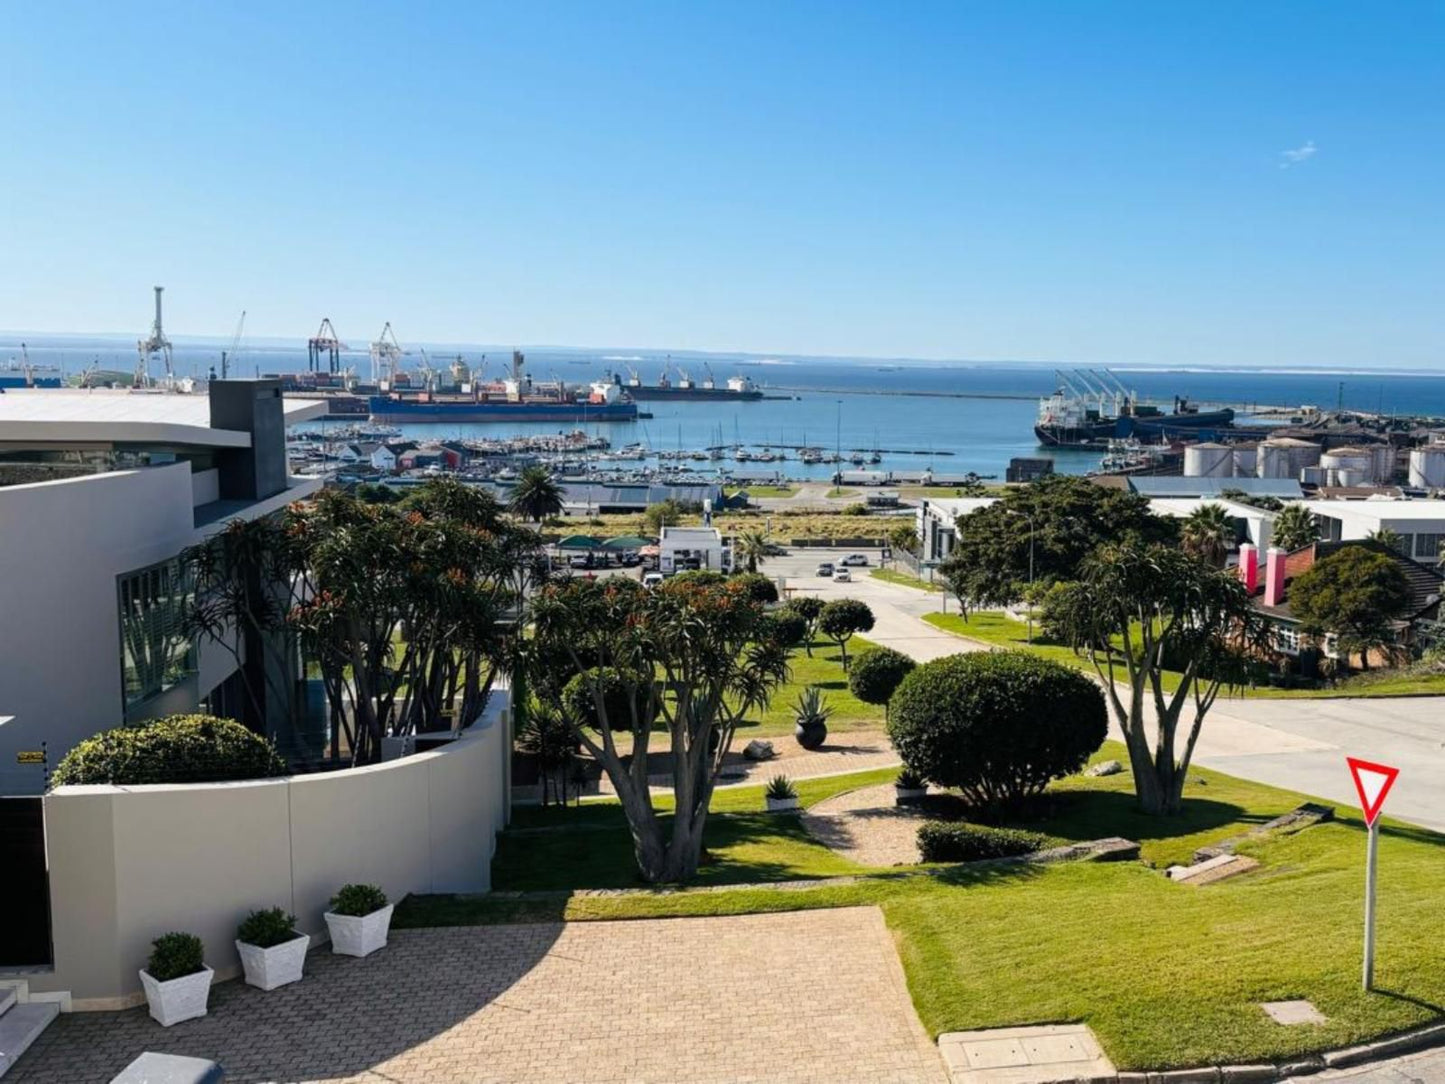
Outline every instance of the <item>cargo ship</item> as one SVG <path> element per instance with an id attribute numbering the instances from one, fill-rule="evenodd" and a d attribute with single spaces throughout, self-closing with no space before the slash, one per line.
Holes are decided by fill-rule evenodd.
<path id="1" fill-rule="evenodd" d="M 453 367 L 454 391 L 436 391 L 435 371 L 428 367 L 421 390 L 399 390 L 391 379 L 382 380 L 379 393 L 369 397 L 369 413 L 373 422 L 397 423 L 406 422 L 483 423 L 506 422 L 562 422 L 584 424 L 592 422 L 629 422 L 639 419 L 637 405 L 616 381 L 596 381 L 583 393 L 560 381 L 537 384 L 523 374 L 524 355 L 514 351 L 510 377 L 496 384 L 472 383 L 469 372 L 459 363 Z"/>
<path id="2" fill-rule="evenodd" d="M 1212 439 L 1233 428 L 1235 413 L 1230 407 L 1204 411 L 1177 395 L 1170 410 L 1142 402 L 1106 369 L 1103 375 L 1090 370 L 1087 375 L 1081 372 L 1070 374 L 1058 373 L 1061 385 L 1052 395 L 1040 400 L 1038 418 L 1034 430 L 1040 445 L 1063 447 L 1107 447 L 1111 441 L 1134 440 L 1155 443 L 1181 437 Z"/>
<path id="3" fill-rule="evenodd" d="M 764 399 L 764 393 L 746 376 L 738 375 L 728 378 L 721 386 L 716 383 L 710 365 L 704 363 L 705 374 L 701 383 L 695 382 L 687 370 L 677 365 L 675 380 L 672 374 L 674 367 L 669 356 L 656 385 L 644 384 L 637 370 L 630 367 L 625 386 L 619 375 L 614 374 L 612 380 L 626 391 L 633 401 L 649 400 L 720 401 L 751 401 Z"/>

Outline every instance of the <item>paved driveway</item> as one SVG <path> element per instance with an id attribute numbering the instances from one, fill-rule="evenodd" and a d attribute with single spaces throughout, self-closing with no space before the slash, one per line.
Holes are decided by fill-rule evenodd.
<path id="1" fill-rule="evenodd" d="M 62 1015 L 8 1077 L 19 1084 L 101 1084 L 145 1049 L 218 1059 L 232 1082 L 338 1080 L 379 1084 L 525 1084 L 529 1082 L 755 1082 L 785 1080 L 805 1084 L 851 1080 L 943 1084 L 942 1062 L 914 1014 L 890 935 L 877 908 L 709 918 L 520 925 L 396 932 L 389 947 L 364 961 L 313 953 L 303 982 L 267 994 L 234 981 L 214 988 L 210 1016 L 162 1030 L 142 1010 Z"/>

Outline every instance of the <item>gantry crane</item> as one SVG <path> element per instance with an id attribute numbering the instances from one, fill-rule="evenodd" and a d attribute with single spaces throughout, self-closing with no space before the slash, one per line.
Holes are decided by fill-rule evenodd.
<path id="1" fill-rule="evenodd" d="M 323 318 L 316 336 L 308 340 L 308 367 L 311 372 L 322 372 L 321 365 L 323 355 L 327 361 L 326 373 L 335 374 L 340 370 L 339 353 L 347 347 L 339 339 L 329 318 Z"/>
<path id="2" fill-rule="evenodd" d="M 138 358 L 133 383 L 136 388 L 145 388 L 153 386 L 149 371 L 149 361 L 158 354 L 162 356 L 166 375 L 166 387 L 174 386 L 174 375 L 172 363 L 172 345 L 163 332 L 162 313 L 162 296 L 164 287 L 158 285 L 154 287 L 155 301 L 155 309 L 153 326 L 149 337 L 137 341 Z"/>
<path id="3" fill-rule="evenodd" d="M 239 354 L 244 332 L 246 317 L 246 311 L 242 310 L 234 335 L 228 349 L 224 349 L 221 354 L 221 379 L 227 379 L 230 365 L 234 364 Z"/>
<path id="4" fill-rule="evenodd" d="M 378 338 L 370 344 L 370 354 L 372 369 L 372 381 L 379 386 L 384 382 L 389 386 L 394 383 L 401 366 L 401 360 L 405 355 L 389 322 L 386 322 Z"/>

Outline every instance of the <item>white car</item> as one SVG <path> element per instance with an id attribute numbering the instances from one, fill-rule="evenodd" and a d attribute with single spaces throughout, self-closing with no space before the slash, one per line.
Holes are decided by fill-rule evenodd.
<path id="1" fill-rule="evenodd" d="M 851 582 L 851 575 L 847 568 L 839 568 L 833 573 L 833 581 L 841 583 Z"/>
<path id="2" fill-rule="evenodd" d="M 659 586 L 663 583 L 664 578 L 661 573 L 653 571 L 645 573 L 642 578 L 642 585 L 647 588 L 653 588 Z"/>
<path id="3" fill-rule="evenodd" d="M 849 555 L 842 559 L 841 564 L 845 566 L 855 566 L 866 567 L 869 563 L 868 557 L 863 554 L 855 554 Z"/>

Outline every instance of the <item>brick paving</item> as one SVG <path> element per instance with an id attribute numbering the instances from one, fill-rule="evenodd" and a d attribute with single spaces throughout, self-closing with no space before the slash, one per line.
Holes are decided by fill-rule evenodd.
<path id="1" fill-rule="evenodd" d="M 235 981 L 214 988 L 208 1017 L 163 1030 L 141 1009 L 119 1012 L 61 1016 L 9 1074 L 17 1084 L 103 1084 L 145 1049 L 217 1059 L 233 1084 L 323 1080 L 378 1084 L 524 1084 L 528 1082 L 793 1082 L 803 1084 L 856 1080 L 897 1084 L 946 1081 L 941 1061 L 914 1014 L 890 935 L 876 907 L 766 915 L 397 931 L 384 951 L 362 960 L 313 953 L 304 981 L 266 994 Z"/>
<path id="2" fill-rule="evenodd" d="M 892 783 L 843 793 L 815 804 L 800 817 L 803 825 L 815 839 L 853 861 L 870 866 L 910 865 L 920 861 L 917 843 L 917 829 L 929 817 L 921 808 L 914 806 L 897 806 Z"/>

